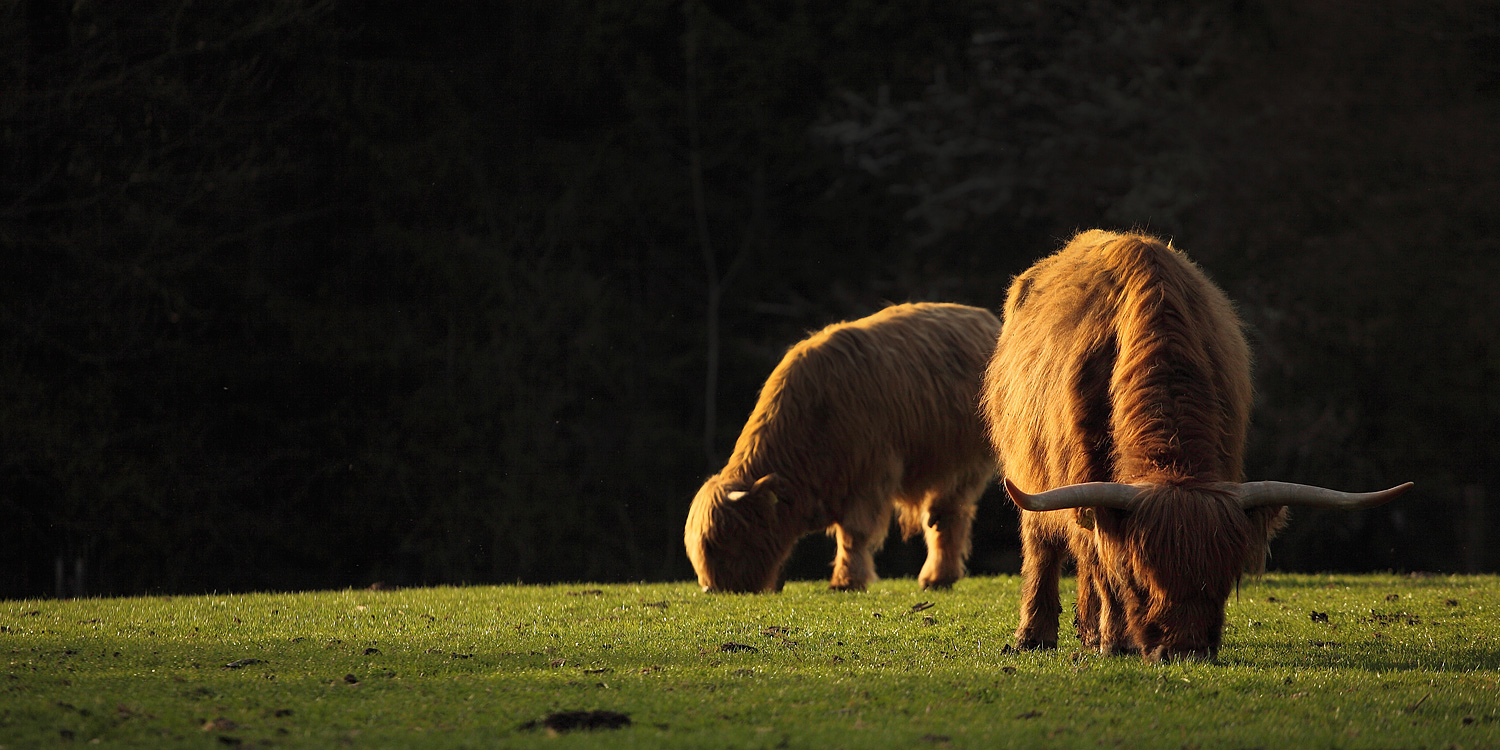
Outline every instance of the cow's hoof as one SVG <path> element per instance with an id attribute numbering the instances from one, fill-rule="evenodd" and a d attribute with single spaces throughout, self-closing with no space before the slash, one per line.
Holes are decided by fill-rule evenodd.
<path id="1" fill-rule="evenodd" d="M 1036 639 L 1025 638 L 1017 640 L 1016 650 L 1054 650 L 1058 647 L 1056 640 L 1047 641 Z"/>
<path id="2" fill-rule="evenodd" d="M 1148 662 L 1155 663 L 1188 662 L 1208 663 L 1212 664 L 1217 663 L 1216 649 L 1169 649 L 1164 646 L 1159 646 L 1147 651 L 1141 652 L 1142 658 Z"/>
<path id="3" fill-rule="evenodd" d="M 858 592 L 862 592 L 866 590 L 866 586 L 862 584 L 848 583 L 850 584 L 830 584 L 829 589 L 833 591 Z"/>
<path id="4" fill-rule="evenodd" d="M 921 589 L 926 590 L 948 590 L 952 588 L 957 579 L 935 579 L 931 580 L 920 581 Z"/>

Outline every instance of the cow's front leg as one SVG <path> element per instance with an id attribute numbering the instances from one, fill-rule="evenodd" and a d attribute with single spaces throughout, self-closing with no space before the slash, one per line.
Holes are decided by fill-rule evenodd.
<path id="1" fill-rule="evenodd" d="M 1044 538 L 1033 518 L 1034 514 L 1022 513 L 1022 588 L 1020 610 L 1020 622 L 1015 635 L 1018 649 L 1053 649 L 1057 647 L 1058 620 L 1061 610 L 1060 598 L 1058 589 L 1062 549 L 1061 545 Z"/>
<path id="2" fill-rule="evenodd" d="M 877 505 L 873 504 L 850 508 L 832 528 L 837 542 L 837 548 L 830 588 L 842 590 L 863 590 L 876 578 L 873 555 L 882 546 L 890 525 L 891 507 L 883 502 Z"/>

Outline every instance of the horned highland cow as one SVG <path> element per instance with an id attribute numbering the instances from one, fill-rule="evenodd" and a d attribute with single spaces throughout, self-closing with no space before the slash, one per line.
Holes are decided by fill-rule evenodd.
<path id="1" fill-rule="evenodd" d="M 831 588 L 860 590 L 876 577 L 872 554 L 882 546 L 894 511 L 906 538 L 922 529 L 929 552 L 918 581 L 923 588 L 948 587 L 964 574 L 976 501 L 996 470 L 977 407 L 981 379 L 999 331 L 999 320 L 987 310 L 952 304 L 920 303 L 892 306 L 863 319 L 831 325 L 792 347 L 769 377 L 725 467 L 702 485 L 689 512 L 683 539 L 704 591 L 757 592 L 780 590 L 780 572 L 799 538 L 824 529 L 838 541 Z"/>
<path id="2" fill-rule="evenodd" d="M 1138 652 L 1150 661 L 1177 658 L 1214 659 L 1220 646 L 1226 599 L 1244 572 L 1262 570 L 1268 540 L 1283 525 L 1287 505 L 1364 508 L 1388 501 L 1411 487 L 1409 483 L 1380 492 L 1356 494 L 1278 482 L 1241 483 L 1243 455 L 1251 405 L 1250 355 L 1238 317 L 1226 296 L 1183 254 L 1152 237 L 1096 231 L 1080 233 L 1061 251 L 1040 261 L 1013 281 L 1005 304 L 1003 330 L 986 373 L 982 407 L 1010 497 L 1022 511 L 1023 587 L 1017 645 L 1023 648 L 1055 648 L 1058 634 L 1060 564 L 1065 551 L 1076 560 L 1078 586 L 1076 625 L 1082 643 L 1106 653 Z"/>

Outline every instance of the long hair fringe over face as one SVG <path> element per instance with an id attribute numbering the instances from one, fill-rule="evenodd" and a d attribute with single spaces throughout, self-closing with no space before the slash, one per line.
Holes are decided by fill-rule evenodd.
<path id="1" fill-rule="evenodd" d="M 1129 637 L 1141 654 L 1151 660 L 1180 656 L 1213 659 L 1220 647 L 1225 605 L 1250 557 L 1257 555 L 1255 527 L 1230 492 L 1206 487 L 1190 488 L 1164 486 L 1147 489 L 1132 511 L 1097 510 L 1097 539 L 1106 571 L 1122 594 Z"/>
<path id="2" fill-rule="evenodd" d="M 691 506 L 684 536 L 685 547 L 704 591 L 749 593 L 780 590 L 779 575 L 801 532 L 788 527 L 773 490 L 724 481 L 716 474 L 704 483 Z"/>

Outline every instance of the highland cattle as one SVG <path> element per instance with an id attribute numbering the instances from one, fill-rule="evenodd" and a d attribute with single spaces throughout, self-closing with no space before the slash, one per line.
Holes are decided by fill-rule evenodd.
<path id="1" fill-rule="evenodd" d="M 1106 653 L 1138 652 L 1147 659 L 1215 658 L 1221 643 L 1226 599 L 1245 571 L 1262 569 L 1269 539 L 1283 525 L 1287 506 L 1368 507 L 1388 501 L 1412 486 L 1408 483 L 1380 492 L 1357 494 L 1279 482 L 1242 482 L 1244 448 L 1251 409 L 1251 360 L 1242 325 L 1228 298 L 1184 254 L 1155 238 L 1095 230 L 1079 234 L 1059 252 L 1036 263 L 1012 282 L 1005 305 L 1002 331 L 986 373 L 982 408 L 1008 493 L 1021 512 L 1023 590 L 1017 644 L 1021 648 L 1056 647 L 1060 609 L 1058 574 L 1065 553 L 1076 561 L 1078 587 L 1076 625 L 1082 643 Z"/>
<path id="2" fill-rule="evenodd" d="M 999 320 L 987 310 L 954 304 L 917 303 L 892 306 L 865 318 L 831 325 L 792 347 L 770 375 L 725 467 L 703 484 L 692 503 L 683 535 L 687 551 L 704 591 L 755 592 L 779 590 L 781 572 L 797 541 L 807 534 L 826 530 L 838 542 L 830 585 L 837 589 L 864 589 L 875 577 L 873 555 L 883 544 L 894 513 L 906 538 L 923 531 L 929 552 L 918 579 L 923 588 L 948 587 L 964 574 L 976 501 L 995 474 L 994 461 L 977 408 L 981 379 L 999 331 Z"/>

